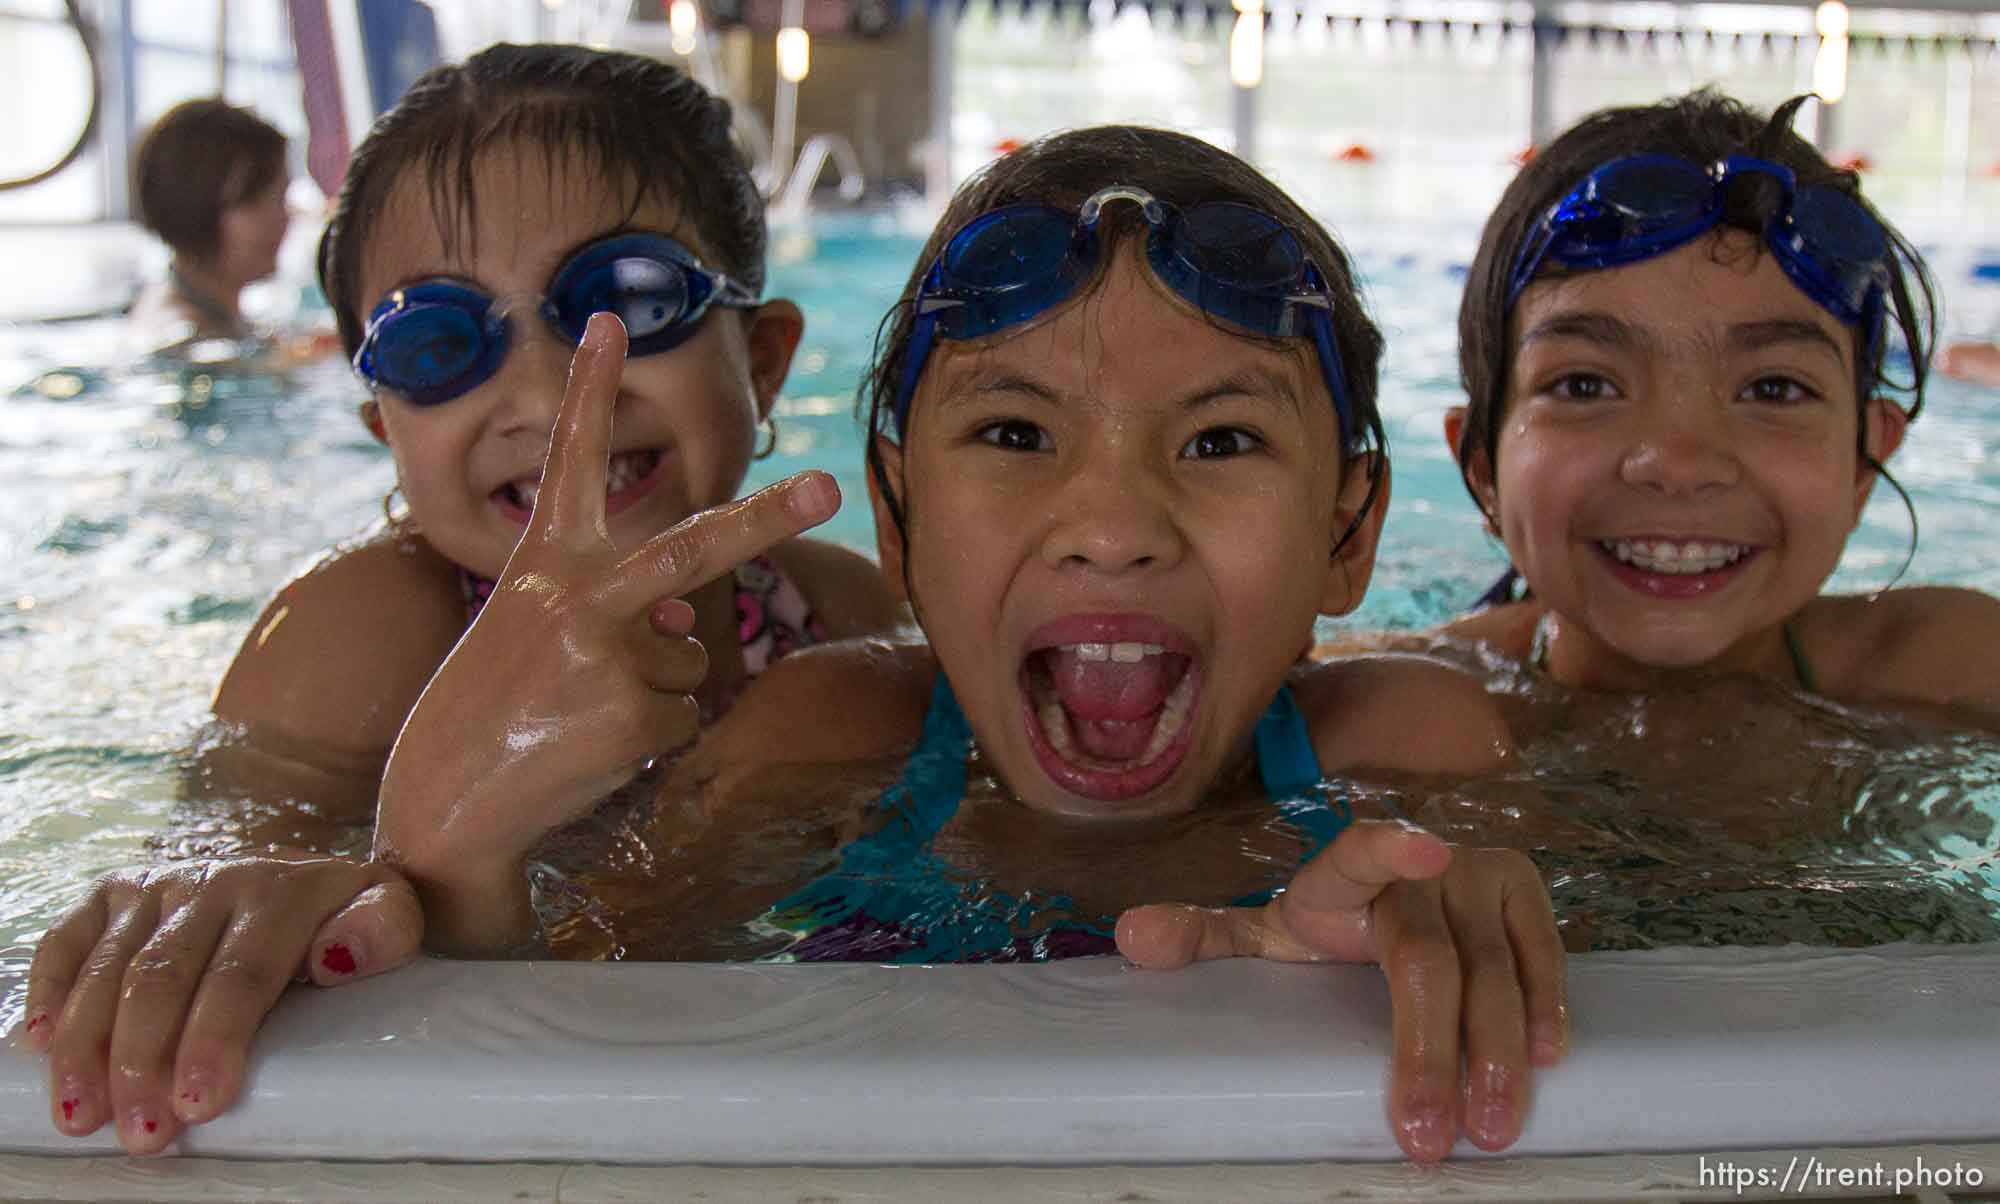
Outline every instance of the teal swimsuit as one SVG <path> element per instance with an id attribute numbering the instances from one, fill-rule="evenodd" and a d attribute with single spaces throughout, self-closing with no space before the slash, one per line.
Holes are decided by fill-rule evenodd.
<path id="1" fill-rule="evenodd" d="M 752 928 L 793 941 L 766 960 L 926 963 L 1038 961 L 1115 952 L 1114 916 L 1083 915 L 1065 893 L 1012 895 L 992 888 L 934 853 L 933 840 L 956 813 L 967 791 L 972 731 L 943 674 L 938 675 L 919 744 L 896 783 L 877 802 L 882 824 L 841 850 L 838 867 L 776 903 Z M 1260 777 L 1279 814 L 1308 837 L 1308 858 L 1330 843 L 1352 818 L 1350 807 L 1326 791 L 1308 728 L 1289 687 L 1281 687 L 1254 732 Z M 1238 906 L 1262 905 L 1276 894 L 1274 887 L 1235 900 Z"/>

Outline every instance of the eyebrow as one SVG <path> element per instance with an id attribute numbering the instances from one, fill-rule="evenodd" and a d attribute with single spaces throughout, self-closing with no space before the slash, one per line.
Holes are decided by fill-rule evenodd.
<path id="1" fill-rule="evenodd" d="M 1820 324 L 1800 319 L 1771 319 L 1732 326 L 1728 333 L 1728 343 L 1733 351 L 1754 351 L 1785 343 L 1802 343 L 1822 347 L 1844 366 L 1848 363 L 1845 349 Z"/>
<path id="2" fill-rule="evenodd" d="M 1175 408 L 1187 413 L 1234 397 L 1277 406 L 1280 400 L 1293 414 L 1302 414 L 1302 401 L 1293 383 L 1280 374 L 1259 367 L 1238 370 L 1206 382 L 1178 399 Z M 989 368 L 975 373 L 961 383 L 953 382 L 938 400 L 944 406 L 965 402 L 979 395 L 998 393 L 1019 395 L 1060 409 L 1072 399 L 1035 377 L 1016 371 Z"/>
<path id="3" fill-rule="evenodd" d="M 1609 313 L 1595 312 L 1559 313 L 1536 324 L 1521 334 L 1520 343 L 1523 347 L 1538 341 L 1569 338 L 1608 345 L 1635 351 L 1651 351 L 1659 348 L 1658 340 L 1649 332 Z"/>

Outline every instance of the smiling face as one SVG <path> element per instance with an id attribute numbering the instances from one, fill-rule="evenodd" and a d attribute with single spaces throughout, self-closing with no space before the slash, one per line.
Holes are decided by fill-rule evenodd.
<path id="1" fill-rule="evenodd" d="M 1310 637 L 1315 612 L 1341 613 L 1359 602 L 1371 567 L 1376 524 L 1367 522 L 1333 559 L 1331 551 L 1368 492 L 1361 463 L 1342 464 L 1333 409 L 1311 348 L 1300 339 L 1279 346 L 1228 332 L 1172 294 L 1139 264 L 1131 237 L 1119 243 L 1098 284 L 1033 327 L 974 342 L 939 344 L 923 370 L 904 447 L 883 452 L 907 502 L 909 579 L 922 624 L 988 759 L 1021 801 L 1046 813 L 1137 818 L 1185 811 L 1246 754 L 1252 729 Z M 903 547 L 879 502 L 876 517 L 890 580 Z"/>
<path id="2" fill-rule="evenodd" d="M 756 426 L 770 410 L 801 329 L 795 307 L 774 301 L 748 317 L 712 308 L 693 335 L 670 351 L 627 360 L 614 414 L 607 510 L 610 539 L 627 550 L 690 515 L 734 498 L 752 457 Z M 462 395 L 432 406 L 415 406 L 390 389 L 379 392 L 379 433 L 393 450 L 412 518 L 427 540 L 448 558 L 482 576 L 498 576 L 528 519 L 575 346 L 536 314 L 534 304 L 515 304 L 510 312 L 508 353 L 494 376 Z M 664 233 L 712 264 L 697 233 L 672 204 L 653 195 L 634 212 L 591 164 L 549 161 L 539 149 L 502 147 L 484 154 L 475 164 L 476 221 L 462 224 L 449 241 L 439 228 L 423 173 L 406 167 L 374 227 L 359 270 L 363 317 L 391 290 L 440 277 L 496 298 L 539 299 L 560 267 L 582 247 L 618 231 Z"/>
<path id="3" fill-rule="evenodd" d="M 1857 521 L 1874 476 L 1857 455 L 1855 334 L 1800 292 L 1758 240 L 1732 229 L 1634 264 L 1535 283 L 1524 292 L 1513 314 L 1514 354 L 1498 436 L 1497 466 L 1470 463 L 1469 475 L 1536 598 L 1565 620 L 1550 658 L 1559 677 L 1596 684 L 1640 685 L 1657 671 L 1699 668 L 1752 671 L 1787 666 L 1781 625 L 1821 590 Z M 1885 459 L 1902 436 L 1903 413 L 1885 399 L 1869 402 L 1869 448 Z"/>

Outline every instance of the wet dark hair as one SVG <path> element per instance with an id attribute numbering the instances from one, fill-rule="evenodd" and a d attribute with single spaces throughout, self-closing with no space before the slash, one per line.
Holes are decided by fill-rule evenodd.
<path id="1" fill-rule="evenodd" d="M 1386 439 L 1376 402 L 1383 341 L 1358 292 L 1349 259 L 1325 228 L 1276 185 L 1238 157 L 1186 134 L 1138 126 L 1105 125 L 1046 135 L 995 160 L 961 184 L 926 242 L 899 300 L 883 322 L 871 368 L 861 384 L 856 405 L 868 435 L 893 436 L 893 411 L 914 327 L 913 301 L 923 277 L 953 234 L 978 215 L 1012 204 L 1035 202 L 1073 211 L 1098 190 L 1117 183 L 1142 188 L 1163 202 L 1184 209 L 1206 202 L 1227 201 L 1255 207 L 1288 225 L 1324 276 L 1332 305 L 1331 323 L 1352 415 L 1353 448 L 1341 449 L 1344 455 L 1370 446 L 1379 453 L 1369 459 L 1370 492 L 1348 535 L 1376 502 L 1386 460 Z M 895 524 L 908 541 L 907 510 L 898 482 L 890 481 L 875 438 L 868 437 L 867 464 Z M 1105 210 L 1106 237 L 1114 239 L 1142 225 L 1132 206 L 1120 205 Z M 904 557 L 904 577 L 908 585 L 908 556 Z M 905 423 L 915 422 L 914 406 Z"/>
<path id="2" fill-rule="evenodd" d="M 1486 225 L 1466 283 L 1459 315 L 1460 372 L 1468 403 L 1457 454 L 1466 487 L 1484 512 L 1486 506 L 1470 483 L 1468 452 L 1484 450 L 1489 465 L 1494 463 L 1516 341 L 1507 294 L 1510 275 L 1523 245 L 1547 211 L 1595 169 L 1614 158 L 1637 153 L 1669 153 L 1706 166 L 1738 153 L 1752 155 L 1792 168 L 1800 185 L 1828 186 L 1854 198 L 1881 224 L 1889 243 L 1888 319 L 1901 337 L 1910 375 L 1903 382 L 1890 379 L 1887 348 L 1870 359 L 1866 332 L 1856 331 L 1858 446 L 1864 461 L 1901 493 L 1901 485 L 1866 451 L 1868 399 L 1885 394 L 1903 394 L 1905 411 L 1913 420 L 1921 410 L 1931 348 L 1935 339 L 1935 291 L 1928 270 L 1913 246 L 1861 196 L 1858 174 L 1834 167 L 1791 128 L 1797 110 L 1811 95 L 1794 97 L 1766 116 L 1709 88 L 1651 105 L 1605 109 L 1583 118 L 1533 159 L 1508 186 Z M 1777 196 L 1769 187 L 1732 189 L 1724 225 L 1760 233 Z M 1562 274 L 1559 266 L 1538 272 L 1537 280 Z"/>
<path id="3" fill-rule="evenodd" d="M 552 178 L 565 162 L 580 164 L 629 190 L 627 212 L 634 212 L 651 197 L 668 197 L 686 214 L 701 240 L 704 259 L 757 292 L 763 286 L 766 233 L 764 203 L 746 161 L 732 138 L 731 107 L 675 67 L 645 56 L 569 45 L 496 45 L 459 64 L 441 66 L 424 74 L 373 126 L 353 156 L 319 247 L 318 277 L 350 357 L 360 345 L 367 298 L 358 297 L 361 260 L 372 230 L 407 167 L 424 171 L 435 217 L 447 237 L 474 224 L 474 165 L 487 151 L 516 145 L 538 147 L 547 154 Z"/>
<path id="4" fill-rule="evenodd" d="M 247 109 L 216 99 L 197 99 L 179 104 L 160 117 L 141 139 L 133 159 L 133 190 L 139 221 L 175 251 L 201 261 L 218 252 L 222 211 L 267 189 L 286 172 L 288 142 L 279 130 Z"/>

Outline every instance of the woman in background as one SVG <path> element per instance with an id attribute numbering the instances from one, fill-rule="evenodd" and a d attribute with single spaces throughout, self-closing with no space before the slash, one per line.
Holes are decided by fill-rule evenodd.
<path id="1" fill-rule="evenodd" d="M 202 339 L 244 339 L 253 333 L 238 304 L 246 285 L 272 275 L 289 222 L 285 196 L 290 181 L 284 135 L 257 115 L 216 98 L 183 102 L 163 115 L 142 139 L 135 158 L 134 191 L 140 223 L 166 243 L 172 254 L 166 280 L 148 285 L 134 303 L 129 317 L 150 348 L 163 348 Z"/>

